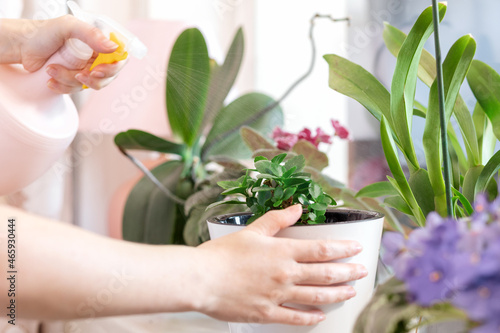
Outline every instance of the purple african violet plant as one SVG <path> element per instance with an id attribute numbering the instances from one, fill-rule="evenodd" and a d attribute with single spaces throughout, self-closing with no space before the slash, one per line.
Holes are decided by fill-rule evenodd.
<path id="1" fill-rule="evenodd" d="M 431 213 L 427 218 L 427 225 L 423 228 L 413 231 L 406 240 L 400 233 L 386 233 L 383 239 L 385 249 L 384 262 L 394 268 L 396 278 L 404 282 L 407 293 L 407 301 L 423 307 L 429 307 L 441 303 L 448 303 L 465 312 L 470 320 L 478 324 L 471 332 L 477 333 L 500 332 L 500 197 L 489 203 L 485 194 L 478 196 L 474 206 L 475 212 L 470 219 L 443 218 L 436 213 Z"/>

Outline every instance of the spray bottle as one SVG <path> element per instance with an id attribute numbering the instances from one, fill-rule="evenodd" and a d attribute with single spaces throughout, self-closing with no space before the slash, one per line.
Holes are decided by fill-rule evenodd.
<path id="1" fill-rule="evenodd" d="M 61 157 L 76 135 L 78 127 L 78 114 L 74 104 L 69 96 L 57 94 L 48 88 L 46 83 L 50 78 L 46 72 L 48 64 L 59 64 L 69 69 L 79 70 L 84 68 L 93 54 L 93 50 L 79 39 L 69 39 L 46 63 L 41 69 L 33 73 L 28 72 L 18 65 L 0 65 L 0 195 L 8 194 L 20 189 L 31 183 L 48 170 L 57 159 Z M 120 47 L 112 54 L 100 54 L 95 61 L 92 68 L 101 63 L 111 63 L 125 59 L 131 54 L 139 59 L 147 54 L 147 48 L 134 36 L 123 27 L 106 16 L 95 15 L 82 11 L 75 2 L 69 0 L 68 5 L 75 17 L 99 28 Z"/>

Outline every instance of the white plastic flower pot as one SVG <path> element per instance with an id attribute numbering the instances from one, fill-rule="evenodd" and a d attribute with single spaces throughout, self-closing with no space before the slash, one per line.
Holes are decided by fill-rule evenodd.
<path id="1" fill-rule="evenodd" d="M 303 225 L 293 226 L 279 232 L 276 237 L 299 239 L 321 239 L 344 240 L 357 240 L 363 247 L 363 252 L 353 257 L 336 261 L 337 262 L 356 263 L 363 264 L 368 270 L 368 276 L 360 280 L 348 283 L 353 286 L 357 293 L 355 297 L 344 302 L 319 307 L 326 315 L 326 320 L 315 326 L 294 326 L 274 324 L 234 323 L 229 323 L 230 333 L 351 333 L 358 315 L 369 301 L 374 291 L 376 273 L 383 226 L 383 215 L 377 212 L 341 209 L 327 210 L 327 220 L 325 224 L 313 225 Z M 238 214 L 220 215 L 207 221 L 211 239 L 215 239 L 243 229 L 250 214 Z M 308 307 L 291 304 L 286 304 L 294 307 L 308 309 Z"/>

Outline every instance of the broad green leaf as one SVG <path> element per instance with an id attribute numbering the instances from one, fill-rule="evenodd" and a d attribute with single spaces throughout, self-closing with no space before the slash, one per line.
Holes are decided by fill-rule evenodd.
<path id="1" fill-rule="evenodd" d="M 210 70 L 208 52 L 204 37 L 199 30 L 195 28 L 191 28 L 184 31 L 178 38 L 172 50 L 169 61 L 167 73 L 166 94 L 167 111 L 168 115 L 169 123 L 174 134 L 180 137 L 190 147 L 194 145 L 199 135 L 203 117 L 210 79 Z"/>
<path id="2" fill-rule="evenodd" d="M 475 165 L 481 162 L 479 156 L 479 150 L 476 141 L 475 131 L 472 125 L 470 113 L 465 103 L 459 94 L 454 109 L 455 115 L 461 131 L 469 159 L 469 167 Z M 431 87 L 436 77 L 436 60 L 430 53 L 423 49 L 418 68 L 418 76 L 423 83 Z M 405 33 L 385 22 L 384 37 L 386 45 L 393 55 L 397 56 L 402 45 L 406 37 Z M 415 101 L 414 115 L 424 118 L 427 111 L 421 104 Z"/>
<path id="3" fill-rule="evenodd" d="M 261 174 L 269 174 L 274 175 L 274 173 L 272 167 L 273 165 L 271 161 L 267 160 L 259 160 L 254 163 L 254 164 L 257 171 Z"/>
<path id="4" fill-rule="evenodd" d="M 496 152 L 484 167 L 479 176 L 475 185 L 474 195 L 476 195 L 487 190 L 487 186 L 500 169 L 500 151 Z"/>
<path id="5" fill-rule="evenodd" d="M 391 94 L 390 105 L 392 124 L 392 128 L 399 141 L 411 172 L 415 171 L 419 169 L 419 164 L 415 152 L 411 135 L 412 121 L 417 75 L 421 54 L 426 41 L 433 31 L 433 26 L 432 7 L 428 7 L 421 14 L 403 43 L 399 52 L 391 86 Z M 440 21 L 443 18 L 446 11 L 446 5 L 440 2 L 439 7 L 439 11 Z"/>
<path id="6" fill-rule="evenodd" d="M 240 129 L 240 133 L 245 144 L 254 152 L 258 150 L 265 149 L 277 149 L 273 144 L 269 142 L 269 140 L 257 131 L 248 126 L 244 126 Z"/>
<path id="7" fill-rule="evenodd" d="M 235 158 L 247 158 L 252 155 L 250 151 L 243 142 L 240 133 L 240 129 L 244 126 L 248 126 L 254 128 L 264 135 L 269 135 L 275 127 L 283 125 L 283 114 L 279 105 L 269 96 L 259 93 L 250 93 L 240 97 L 221 110 L 215 118 L 213 126 L 208 135 L 202 149 L 202 160 L 206 160 L 210 155 L 226 155 Z"/>
<path id="8" fill-rule="evenodd" d="M 396 57 L 398 56 L 401 47 L 406 39 L 407 35 L 403 32 L 386 22 L 384 22 L 384 26 L 383 37 L 385 44 L 388 50 Z M 427 86 L 431 86 L 434 81 L 436 77 L 436 62 L 433 56 L 427 51 L 423 48 L 422 52 L 418 70 L 418 76 Z M 417 108 L 421 110 L 423 109 Z"/>
<path id="9" fill-rule="evenodd" d="M 304 140 L 300 140 L 292 147 L 292 151 L 299 155 L 303 155 L 305 158 L 306 165 L 314 168 L 320 171 L 329 165 L 328 156 L 324 153 L 318 150 L 311 142 Z"/>
<path id="10" fill-rule="evenodd" d="M 413 216 L 413 213 L 411 209 L 403 199 L 399 196 L 392 196 L 384 199 L 384 204 L 397 210 L 403 213 L 408 215 Z"/>
<path id="11" fill-rule="evenodd" d="M 392 135 L 392 134 L 384 117 L 381 122 L 381 139 L 384 152 L 387 162 L 401 193 L 401 195 L 410 208 L 419 226 L 425 225 L 425 217 L 415 198 L 413 193 L 402 169 L 399 160 Z"/>
<path id="12" fill-rule="evenodd" d="M 322 189 L 321 188 L 318 184 L 313 182 L 313 183 L 310 184 L 309 188 L 309 192 L 314 199 L 318 198 L 322 193 Z"/>
<path id="13" fill-rule="evenodd" d="M 119 133 L 115 137 L 114 141 L 117 146 L 127 150 L 132 149 L 137 149 L 154 151 L 164 153 L 176 154 L 181 156 L 185 153 L 186 149 L 186 145 L 174 143 L 151 134 L 143 131 L 137 130 L 128 130 L 128 131 Z"/>
<path id="14" fill-rule="evenodd" d="M 183 213 L 178 205 L 167 197 L 147 178 L 143 177 L 132 190 L 126 202 L 123 217 L 123 238 L 129 241 L 154 244 L 164 244 L 181 243 L 179 239 L 174 239 L 176 227 L 176 223 L 180 223 L 179 217 L 182 217 Z M 178 183 L 184 166 L 182 162 L 178 161 L 169 161 L 155 168 L 152 172 L 170 191 L 175 192 Z"/>
<path id="15" fill-rule="evenodd" d="M 376 119 L 381 120 L 382 115 L 391 120 L 390 113 L 390 95 L 386 88 L 370 73 L 360 66 L 346 59 L 334 54 L 324 55 L 325 59 L 329 65 L 329 86 L 340 93 L 354 99 L 364 106 Z"/>
<path id="16" fill-rule="evenodd" d="M 473 167 L 468 170 L 464 178 L 464 180 L 462 188 L 462 193 L 466 198 L 469 202 L 474 202 L 475 198 L 475 194 L 476 184 L 479 176 L 485 167 L 481 165 L 479 166 Z"/>
<path id="17" fill-rule="evenodd" d="M 425 217 L 431 212 L 435 210 L 434 196 L 434 192 L 431 184 L 427 170 L 423 169 L 419 169 L 411 175 L 410 174 L 409 184 L 412 191 L 418 204 L 421 209 Z"/>
<path id="18" fill-rule="evenodd" d="M 211 74 L 209 89 L 206 101 L 203 123 L 204 128 L 211 125 L 215 116 L 222 107 L 227 96 L 235 81 L 241 65 L 244 51 L 244 38 L 242 28 L 239 28 L 234 37 L 231 45 L 226 55 L 223 65 L 214 69 Z"/>
<path id="19" fill-rule="evenodd" d="M 441 170 L 442 166 L 440 131 L 440 121 L 438 97 L 437 81 L 435 81 L 431 88 L 427 114 L 423 138 L 423 143 L 430 182 L 434 191 L 436 211 L 443 216 L 446 216 L 446 196 L 444 178 Z M 448 123 L 459 94 L 460 88 L 466 76 L 475 53 L 476 44 L 472 36 L 466 35 L 453 44 L 443 64 L 443 75 L 445 99 L 445 121 Z"/>
<path id="20" fill-rule="evenodd" d="M 472 206 L 465 196 L 456 189 L 453 187 L 452 186 L 452 191 L 453 193 L 458 199 L 461 203 L 467 213 L 468 216 L 472 215 L 474 211 Z"/>
<path id="21" fill-rule="evenodd" d="M 391 183 L 387 181 L 382 181 L 384 182 L 379 182 L 371 184 L 361 189 L 355 196 L 357 198 L 363 197 L 367 197 L 374 198 L 384 196 L 393 196 L 398 194 L 397 190 L 395 190 Z"/>
<path id="22" fill-rule="evenodd" d="M 274 163 L 278 164 L 282 163 L 285 158 L 287 155 L 286 153 L 282 153 L 278 155 L 277 155 L 271 159 L 272 163 Z"/>
<path id="23" fill-rule="evenodd" d="M 489 66 L 481 61 L 474 60 L 467 77 L 469 85 L 477 100 L 493 125 L 493 131 L 497 139 L 500 139 L 500 75 Z"/>

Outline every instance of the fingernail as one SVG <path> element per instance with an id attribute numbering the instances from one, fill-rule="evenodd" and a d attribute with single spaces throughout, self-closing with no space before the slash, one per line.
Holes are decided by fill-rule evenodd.
<path id="1" fill-rule="evenodd" d="M 79 73 L 75 75 L 75 79 L 83 83 L 85 83 L 86 79 L 86 76 L 84 74 L 80 73 Z"/>
<path id="2" fill-rule="evenodd" d="M 368 271 L 364 266 L 360 266 L 362 267 L 359 267 L 357 271 L 358 273 L 359 278 L 362 278 L 367 276 L 368 275 Z"/>
<path id="3" fill-rule="evenodd" d="M 350 287 L 352 288 L 347 289 L 346 293 L 346 297 L 351 298 L 355 296 L 356 296 L 356 292 L 354 288 Z"/>
<path id="4" fill-rule="evenodd" d="M 93 77 L 96 78 L 104 78 L 105 76 L 105 74 L 103 72 L 99 71 L 93 71 L 89 74 Z"/>
<path id="5" fill-rule="evenodd" d="M 54 77 L 57 73 L 57 69 L 53 67 L 48 66 L 50 67 L 47 67 L 46 71 L 48 75 Z"/>
<path id="6" fill-rule="evenodd" d="M 361 244 L 356 242 L 354 246 L 353 245 L 353 250 L 357 253 L 361 252 L 363 249 L 363 248 Z"/>
<path id="7" fill-rule="evenodd" d="M 106 48 L 110 49 L 114 49 L 118 48 L 119 45 L 114 42 L 110 40 L 106 40 L 103 44 Z"/>

